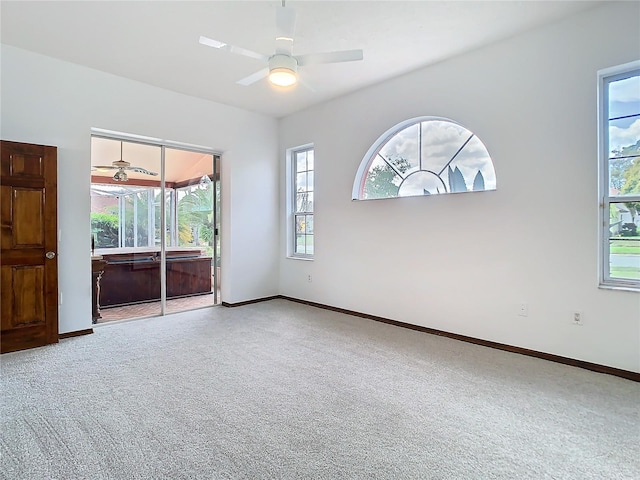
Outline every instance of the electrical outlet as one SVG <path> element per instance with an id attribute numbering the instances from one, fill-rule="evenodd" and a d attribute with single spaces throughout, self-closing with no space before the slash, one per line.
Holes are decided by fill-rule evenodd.
<path id="1" fill-rule="evenodd" d="M 312 276 L 310 273 L 308 276 L 308 282 L 311 283 L 312 281 Z"/>
<path id="2" fill-rule="evenodd" d="M 521 303 L 519 307 L 519 310 L 518 315 L 523 317 L 527 317 L 528 315 L 528 304 L 524 303 Z"/>
<path id="3" fill-rule="evenodd" d="M 583 316 L 582 312 L 578 311 L 574 311 L 572 314 L 572 324 L 580 326 L 584 325 L 583 324 Z"/>

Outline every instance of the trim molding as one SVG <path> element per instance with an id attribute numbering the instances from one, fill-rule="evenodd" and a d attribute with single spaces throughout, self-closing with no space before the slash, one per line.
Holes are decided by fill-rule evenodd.
<path id="1" fill-rule="evenodd" d="M 61 339 L 69 338 L 79 336 L 90 334 L 94 333 L 92 328 L 89 329 L 81 330 L 63 333 L 58 335 L 58 338 Z"/>
<path id="2" fill-rule="evenodd" d="M 232 308 L 261 302 L 268 301 L 276 299 L 288 299 L 290 298 L 279 295 L 275 295 L 273 296 L 265 297 L 256 299 L 239 302 L 235 303 L 221 302 L 221 305 L 225 307 Z"/>
<path id="3" fill-rule="evenodd" d="M 363 318 L 417 331 L 429 334 L 447 337 L 453 339 L 492 348 L 533 357 L 580 368 L 596 372 L 616 376 L 640 383 L 640 373 L 616 368 L 552 354 L 486 340 L 407 323 L 372 315 L 304 300 L 280 295 L 243 303 L 252 303 L 279 298 L 315 307 Z M 233 304 L 238 307 L 241 304 Z"/>

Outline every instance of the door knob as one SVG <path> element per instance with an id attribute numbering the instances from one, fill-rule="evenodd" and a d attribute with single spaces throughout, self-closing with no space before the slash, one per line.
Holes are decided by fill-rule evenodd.
<path id="1" fill-rule="evenodd" d="M 56 255 L 55 252 L 51 251 L 50 251 L 45 254 L 45 255 L 47 259 L 53 259 L 55 256 Z"/>

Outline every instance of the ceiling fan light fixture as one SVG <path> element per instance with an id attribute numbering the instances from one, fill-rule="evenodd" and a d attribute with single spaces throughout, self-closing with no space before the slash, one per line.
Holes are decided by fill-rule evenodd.
<path id="1" fill-rule="evenodd" d="M 283 54 L 274 54 L 269 60 L 269 73 L 268 77 L 270 82 L 274 85 L 281 87 L 286 87 L 294 85 L 297 81 L 297 60 L 291 56 Z"/>
<path id="2" fill-rule="evenodd" d="M 270 70 L 269 75 L 269 81 L 273 84 L 280 87 L 286 87 L 294 85 L 297 81 L 297 75 L 294 71 L 287 68 L 280 67 Z"/>
<path id="3" fill-rule="evenodd" d="M 113 180 L 117 181 L 121 181 L 124 182 L 128 181 L 128 177 L 125 171 L 121 169 L 114 174 L 113 179 Z"/>

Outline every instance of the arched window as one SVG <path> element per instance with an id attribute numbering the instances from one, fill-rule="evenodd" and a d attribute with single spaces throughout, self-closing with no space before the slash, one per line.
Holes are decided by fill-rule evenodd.
<path id="1" fill-rule="evenodd" d="M 359 200 L 491 190 L 496 190 L 496 177 L 492 161 L 485 146 L 475 134 L 449 119 L 433 117 L 421 117 L 408 120 L 397 125 L 386 132 L 374 143 L 365 156 L 357 173 L 353 189 L 353 200 Z"/>

